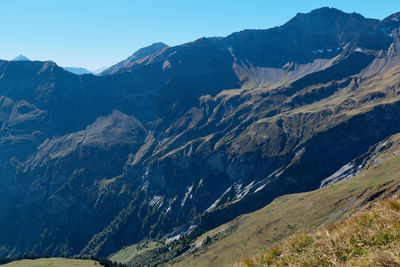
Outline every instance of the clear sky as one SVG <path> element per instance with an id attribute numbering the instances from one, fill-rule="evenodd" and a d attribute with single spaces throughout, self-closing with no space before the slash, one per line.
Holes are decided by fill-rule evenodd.
<path id="1" fill-rule="evenodd" d="M 224 36 L 243 29 L 262 29 L 280 25 L 300 12 L 304 13 L 323 6 L 335 7 L 347 12 L 357 12 L 365 16 L 381 19 L 395 12 L 400 12 L 400 0 L 210 0 L 0 0 L 0 58 L 9 59 L 22 54 L 34 60 L 52 60 L 62 66 L 84 67 L 92 70 L 104 66 L 108 66 L 126 58 L 139 48 L 160 41 L 172 46 L 188 42 L 203 36 Z"/>

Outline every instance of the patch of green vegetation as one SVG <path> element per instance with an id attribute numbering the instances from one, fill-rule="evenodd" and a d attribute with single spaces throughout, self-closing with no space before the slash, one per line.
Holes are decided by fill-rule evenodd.
<path id="1" fill-rule="evenodd" d="M 125 264 L 129 263 L 134 257 L 160 247 L 163 246 L 163 243 L 156 241 L 145 241 L 138 244 L 137 244 L 124 248 L 117 253 L 111 256 L 110 260 L 117 262 L 119 262 Z"/>
<path id="2" fill-rule="evenodd" d="M 56 257 L 52 258 L 45 255 L 41 256 L 32 254 L 25 254 L 27 255 L 20 256 L 16 258 L 0 258 L 0 266 L 17 266 L 51 267 L 76 266 L 81 267 L 92 266 L 115 267 L 127 267 L 124 264 L 115 262 L 105 258 L 101 258 L 93 256 L 81 256 L 73 258 Z"/>
<path id="3" fill-rule="evenodd" d="M 25 259 L 8 263 L 2 266 L 7 267 L 59 267 L 88 267 L 99 266 L 97 267 L 104 266 L 99 263 L 95 261 L 91 260 L 72 259 L 60 258 L 46 258 L 42 259 L 33 259 L 35 260 Z"/>

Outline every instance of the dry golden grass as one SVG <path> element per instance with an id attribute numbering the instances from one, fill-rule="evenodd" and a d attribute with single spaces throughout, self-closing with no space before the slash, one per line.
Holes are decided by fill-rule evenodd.
<path id="1" fill-rule="evenodd" d="M 280 244 L 268 249 L 265 254 L 256 258 L 249 258 L 244 260 L 240 266 L 246 266 L 250 267 L 257 266 L 400 266 L 400 198 L 398 194 L 397 196 L 390 199 L 382 200 L 367 207 L 355 214 L 345 221 L 325 227 L 315 233 L 307 234 L 299 234 L 287 240 Z"/>

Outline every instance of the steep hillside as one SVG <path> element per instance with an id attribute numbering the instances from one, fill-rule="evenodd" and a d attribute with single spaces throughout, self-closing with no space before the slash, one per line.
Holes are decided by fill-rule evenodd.
<path id="1" fill-rule="evenodd" d="M 400 266 L 400 208 L 399 193 L 384 200 L 377 201 L 358 212 L 345 221 L 324 227 L 314 233 L 304 234 L 299 234 L 272 248 L 268 249 L 266 253 L 256 258 L 244 260 L 242 266 L 308 266 L 312 265 L 325 266 Z"/>
<path id="2" fill-rule="evenodd" d="M 171 239 L 203 233 L 229 221 L 239 215 L 260 209 L 282 195 L 314 190 L 325 184 L 344 179 L 337 172 L 345 165 L 358 160 L 375 144 L 400 131 L 400 122 L 397 117 L 400 107 L 399 21 L 394 20 L 396 14 L 382 21 L 370 19 L 328 8 L 322 8 L 307 14 L 300 14 L 282 26 L 264 30 L 238 32 L 224 38 L 202 38 L 179 46 L 163 48 L 155 52 L 146 49 L 122 71 L 111 75 L 73 75 L 51 62 L 0 62 L 0 202 L 0 256 L 14 256 L 26 253 L 70 256 L 78 254 L 108 256 L 124 247 L 149 239 Z M 181 246 L 174 257 L 186 252 Z"/>
<path id="3" fill-rule="evenodd" d="M 250 258 L 261 253 L 265 250 L 295 234 L 313 232 L 320 227 L 342 220 L 363 208 L 369 206 L 370 202 L 384 198 L 398 192 L 400 185 L 400 157 L 398 153 L 400 149 L 400 135 L 395 135 L 372 147 L 363 157 L 369 159 L 356 176 L 346 181 L 314 191 L 305 193 L 281 196 L 265 207 L 255 212 L 241 216 L 226 224 L 222 225 L 191 240 L 188 244 L 188 252 L 168 262 L 170 266 L 228 266 L 236 263 L 240 263 L 246 258 Z M 162 248 L 167 244 L 150 247 L 146 250 L 137 249 L 131 250 L 130 262 L 135 265 L 150 263 L 157 265 L 157 260 L 163 258 Z M 112 256 L 113 260 L 125 259 L 130 258 L 126 254 L 131 248 L 127 248 Z"/>
<path id="4" fill-rule="evenodd" d="M 244 260 L 244 266 L 308 266 L 312 265 L 327 266 L 400 266 L 399 246 L 400 242 L 399 225 L 400 219 L 399 214 L 400 206 L 399 195 L 391 199 L 377 203 L 368 210 L 358 213 L 351 218 L 338 224 L 335 224 L 321 230 L 314 234 L 304 234 L 291 238 L 283 245 L 275 247 L 267 251 L 267 253 L 257 259 L 248 259 Z"/>

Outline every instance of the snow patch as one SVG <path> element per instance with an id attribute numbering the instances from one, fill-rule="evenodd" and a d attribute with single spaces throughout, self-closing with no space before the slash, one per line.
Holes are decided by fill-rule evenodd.
<path id="1" fill-rule="evenodd" d="M 217 208 L 217 206 L 223 197 L 230 191 L 232 187 L 229 187 L 222 195 L 222 196 L 215 201 L 205 212 L 205 213 L 210 211 L 214 209 L 216 206 Z"/>
<path id="2" fill-rule="evenodd" d="M 316 54 L 320 54 L 324 53 L 324 50 L 322 49 L 318 49 L 316 50 L 312 50 L 312 53 Z"/>
<path id="3" fill-rule="evenodd" d="M 381 145 L 380 143 L 379 148 L 383 148 L 384 147 L 388 144 L 389 140 L 384 141 Z"/>
<path id="4" fill-rule="evenodd" d="M 182 208 L 184 206 L 186 201 L 189 196 L 190 196 L 190 200 L 192 198 L 191 191 L 192 193 L 193 186 L 189 186 L 191 187 L 188 187 L 187 192 L 185 194 L 184 198 L 181 203 Z"/>
<path id="5" fill-rule="evenodd" d="M 166 70 L 171 68 L 171 62 L 170 64 L 169 60 L 165 60 L 162 67 L 163 70 Z"/>
<path id="6" fill-rule="evenodd" d="M 244 187 L 242 191 L 238 193 L 238 196 L 237 194 L 236 199 L 237 201 L 242 199 L 249 193 L 255 182 L 256 181 L 252 181 L 252 182 L 245 187 Z"/>
<path id="7" fill-rule="evenodd" d="M 329 177 L 336 177 L 340 176 L 346 172 L 348 170 L 354 167 L 353 166 L 351 163 L 349 163 L 347 164 L 342 167 L 331 176 Z"/>
<path id="8" fill-rule="evenodd" d="M 339 51 L 342 49 L 339 47 L 335 49 L 334 48 L 324 49 L 320 49 L 312 50 L 312 53 L 315 54 L 322 54 L 326 52 L 330 53 L 335 50 L 335 51 Z"/>
<path id="9" fill-rule="evenodd" d="M 351 162 L 343 166 L 337 171 L 334 174 L 323 180 L 322 181 L 320 187 L 321 188 L 337 182 L 340 181 L 345 180 L 354 176 L 359 172 L 358 170 L 354 172 L 354 171 L 351 170 L 356 167 L 354 166 Z"/>
<path id="10" fill-rule="evenodd" d="M 257 188 L 254 192 L 255 193 L 256 193 L 260 191 L 265 188 L 266 185 L 265 184 Z"/>
<path id="11" fill-rule="evenodd" d="M 145 181 L 141 189 L 143 191 L 147 191 L 149 186 L 149 181 Z"/>
<path id="12" fill-rule="evenodd" d="M 194 247 L 194 249 L 199 248 L 201 245 L 202 247 L 203 241 L 202 239 L 201 241 L 197 242 Z"/>
<path id="13" fill-rule="evenodd" d="M 165 214 L 171 213 L 170 212 L 171 210 L 171 206 L 170 206 L 166 209 Z"/>
<path id="14" fill-rule="evenodd" d="M 163 203 L 162 198 L 161 196 L 155 196 L 150 200 L 149 205 L 151 206 L 155 206 L 159 208 L 161 207 Z"/>
<path id="15" fill-rule="evenodd" d="M 179 234 L 170 238 L 167 238 L 165 242 L 167 244 L 171 243 L 172 241 L 179 240 L 181 236 L 181 234 Z"/>

